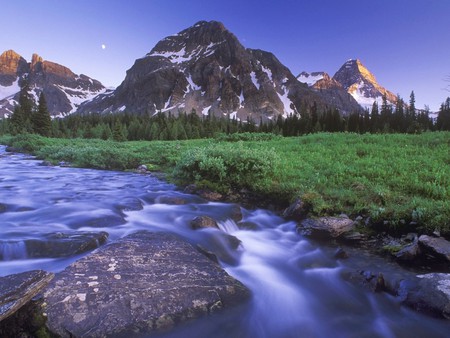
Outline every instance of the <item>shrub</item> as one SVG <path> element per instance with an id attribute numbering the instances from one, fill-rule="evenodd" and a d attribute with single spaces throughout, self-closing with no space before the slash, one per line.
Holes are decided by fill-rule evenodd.
<path id="1" fill-rule="evenodd" d="M 222 191 L 250 188 L 256 190 L 270 181 L 273 176 L 274 170 L 274 165 L 278 157 L 273 149 L 251 149 L 244 147 L 242 143 L 238 143 L 237 145 L 225 144 L 210 145 L 203 148 L 194 148 L 189 150 L 182 155 L 175 168 L 174 173 L 175 178 L 183 183 L 188 183 L 206 181 L 219 186 Z"/>

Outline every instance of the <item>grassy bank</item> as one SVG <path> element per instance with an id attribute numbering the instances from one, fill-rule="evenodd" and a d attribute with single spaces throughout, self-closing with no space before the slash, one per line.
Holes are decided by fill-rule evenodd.
<path id="1" fill-rule="evenodd" d="M 316 215 L 332 215 L 344 212 L 352 216 L 360 215 L 371 218 L 372 223 L 398 232 L 440 230 L 444 233 L 450 233 L 450 132 L 435 132 L 418 135 L 388 134 L 376 135 L 342 134 L 320 134 L 291 138 L 270 137 L 257 135 L 227 138 L 223 136 L 214 140 L 114 142 L 110 141 L 71 139 L 49 139 L 31 135 L 12 138 L 2 137 L 0 141 L 30 152 L 53 162 L 68 161 L 77 166 L 119 170 L 134 169 L 140 164 L 145 164 L 152 170 L 159 170 L 172 174 L 172 179 L 182 184 L 195 182 L 220 191 L 246 189 L 285 204 L 299 197 L 311 205 L 312 213 Z"/>

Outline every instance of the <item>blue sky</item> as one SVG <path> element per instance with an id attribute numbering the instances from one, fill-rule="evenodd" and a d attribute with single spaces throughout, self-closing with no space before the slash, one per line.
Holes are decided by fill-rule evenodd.
<path id="1" fill-rule="evenodd" d="M 217 1 L 213 0 L 126 0 L 16 0 L 1 2 L 1 15 L 0 51 L 13 49 L 29 61 L 32 53 L 37 53 L 45 59 L 65 65 L 78 74 L 83 73 L 100 81 L 107 86 L 118 86 L 136 59 L 147 54 L 160 39 L 180 31 L 201 20 L 220 20 L 246 47 L 263 49 L 272 52 L 296 75 L 302 71 L 326 71 L 332 76 L 347 59 L 357 58 L 374 73 L 379 83 L 408 101 L 411 91 L 415 90 L 416 106 L 422 108 L 426 104 L 435 111 L 450 93 L 443 89 L 450 84 L 443 80 L 450 75 L 450 0 L 248 0 Z"/>

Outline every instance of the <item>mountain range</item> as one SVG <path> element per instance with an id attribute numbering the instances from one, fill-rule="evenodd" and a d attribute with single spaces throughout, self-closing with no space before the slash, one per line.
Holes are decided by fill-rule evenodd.
<path id="1" fill-rule="evenodd" d="M 18 98 L 21 81 L 26 80 L 37 102 L 40 92 L 44 92 L 52 116 L 63 116 L 73 113 L 105 113 L 125 111 L 138 114 L 154 114 L 158 112 L 170 112 L 174 114 L 193 111 L 205 115 L 210 113 L 231 118 L 262 120 L 272 119 L 279 115 L 286 116 L 310 110 L 314 107 L 322 111 L 336 108 L 344 115 L 370 108 L 375 100 L 380 103 L 383 95 L 393 104 L 397 97 L 378 84 L 374 75 L 357 60 L 349 60 L 331 78 L 326 72 L 302 73 L 296 76 L 271 53 L 264 50 L 245 48 L 238 40 L 222 23 L 215 21 L 200 21 L 189 28 L 160 40 L 144 57 L 137 59 L 127 72 L 124 81 L 114 90 L 107 90 L 100 82 L 85 75 L 76 75 L 69 68 L 43 59 L 34 53 L 30 63 L 11 49 L 0 55 L 0 117 L 10 115 Z"/>

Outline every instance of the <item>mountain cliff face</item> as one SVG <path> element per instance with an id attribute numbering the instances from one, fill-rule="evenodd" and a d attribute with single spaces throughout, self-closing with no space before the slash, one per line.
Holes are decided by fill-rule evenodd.
<path id="1" fill-rule="evenodd" d="M 336 73 L 333 77 L 333 79 L 340 83 L 347 92 L 354 97 L 357 102 L 364 108 L 370 110 L 375 101 L 381 106 L 383 94 L 387 99 L 391 104 L 395 104 L 397 100 L 396 95 L 379 85 L 374 75 L 358 60 L 348 60 Z"/>
<path id="2" fill-rule="evenodd" d="M 342 115 L 347 115 L 353 112 L 362 112 L 362 108 L 352 95 L 349 94 L 340 83 L 332 78 L 325 72 L 315 72 L 311 73 L 303 72 L 297 76 L 297 80 L 308 85 L 312 89 L 317 92 L 328 105 L 337 107 Z"/>
<path id="3" fill-rule="evenodd" d="M 270 119 L 280 114 L 285 116 L 296 113 L 301 109 L 310 107 L 315 101 L 319 108 L 325 108 L 329 105 L 320 95 L 298 81 L 295 77 L 273 54 L 261 50 L 247 49 L 221 23 L 201 21 L 180 33 L 164 38 L 145 56 L 135 61 L 134 65 L 129 69 L 123 83 L 112 93 L 99 96 L 90 102 L 83 103 L 78 111 L 82 113 L 126 111 L 143 114 L 154 114 L 158 112 L 190 112 L 194 110 L 199 114 L 206 114 L 210 112 L 217 115 L 235 117 L 244 121 L 248 116 L 254 119 Z"/>
<path id="4" fill-rule="evenodd" d="M 32 95 L 37 103 L 40 93 L 44 92 L 50 114 L 54 116 L 62 116 L 74 112 L 80 103 L 86 100 L 90 99 L 106 90 L 100 82 L 92 79 L 84 75 L 76 75 L 68 68 L 53 62 L 43 60 L 39 55 L 33 54 L 31 62 L 27 62 L 25 59 L 13 51 L 9 50 L 0 55 L 0 117 L 6 116 L 12 113 L 15 105 L 17 103 L 20 89 L 20 83 L 25 80 L 28 82 Z"/>

